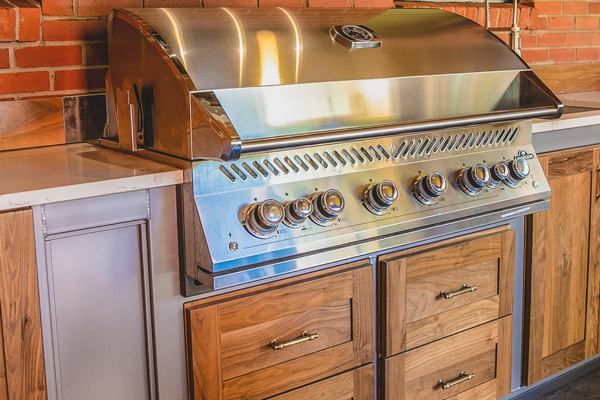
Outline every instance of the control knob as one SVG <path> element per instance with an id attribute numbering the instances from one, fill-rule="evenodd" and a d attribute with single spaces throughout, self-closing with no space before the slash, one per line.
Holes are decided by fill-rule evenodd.
<path id="1" fill-rule="evenodd" d="M 509 174 L 509 170 L 507 164 L 503 162 L 501 162 L 494 165 L 490 170 L 490 180 L 487 187 L 494 188 L 498 187 L 503 181 L 505 181 Z"/>
<path id="2" fill-rule="evenodd" d="M 258 238 L 269 238 L 274 234 L 284 217 L 284 209 L 277 200 L 267 199 L 262 202 L 251 205 L 246 214 L 244 222 L 247 229 L 252 235 Z"/>
<path id="3" fill-rule="evenodd" d="M 343 210 L 345 206 L 345 202 L 341 193 L 334 189 L 329 189 L 329 190 L 315 194 L 312 199 L 313 205 L 313 212 L 310 216 L 310 219 L 317 224 L 323 226 L 328 226 L 332 224 L 335 219 Z"/>
<path id="4" fill-rule="evenodd" d="M 283 223 L 287 226 L 292 228 L 296 228 L 305 222 L 308 217 L 313 211 L 313 207 L 311 201 L 304 197 L 301 197 L 295 200 L 285 203 L 283 206 L 285 213 Z"/>
<path id="5" fill-rule="evenodd" d="M 381 215 L 385 213 L 388 208 L 398 199 L 398 190 L 395 184 L 387 179 L 378 183 L 374 183 L 368 186 L 363 192 L 362 196 L 365 207 L 371 212 L 377 215 Z"/>
<path id="6" fill-rule="evenodd" d="M 471 196 L 477 195 L 482 189 L 484 187 L 488 185 L 490 181 L 490 172 L 488 168 L 480 163 L 474 166 L 464 168 L 458 171 L 457 182 L 460 188 L 467 194 Z"/>
<path id="7" fill-rule="evenodd" d="M 517 159 L 509 162 L 508 165 L 509 174 L 504 181 L 506 185 L 513 188 L 517 186 L 524 179 L 530 174 L 530 167 L 528 162 L 524 159 Z"/>
<path id="8" fill-rule="evenodd" d="M 434 173 L 426 174 L 418 176 L 414 181 L 412 185 L 412 191 L 417 200 L 426 205 L 432 205 L 447 189 L 447 181 L 441 173 L 435 172 Z"/>

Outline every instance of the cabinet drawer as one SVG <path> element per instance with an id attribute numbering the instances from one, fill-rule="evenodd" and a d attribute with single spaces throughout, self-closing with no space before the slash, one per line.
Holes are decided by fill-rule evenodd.
<path id="1" fill-rule="evenodd" d="M 356 263 L 330 275 L 312 275 L 237 293 L 220 296 L 186 305 L 188 365 L 192 398 L 255 399 L 273 396 L 350 370 L 373 361 L 373 289 L 372 266 Z"/>
<path id="2" fill-rule="evenodd" d="M 268 400 L 367 400 L 372 400 L 374 397 L 374 368 L 373 363 L 356 369 L 292 391 L 271 398 Z"/>
<path id="3" fill-rule="evenodd" d="M 383 354 L 388 357 L 454 334 L 512 313 L 514 270 L 514 231 L 506 230 L 490 234 L 480 233 L 465 237 L 459 242 L 455 239 L 450 243 L 440 243 L 435 247 L 429 246 L 425 251 L 417 249 L 387 256 L 381 260 L 380 281 L 383 324 L 381 345 Z M 474 291 L 467 290 L 475 285 Z"/>
<path id="4" fill-rule="evenodd" d="M 510 393 L 510 377 L 512 353 L 512 315 L 510 315 L 399 355 L 383 360 L 384 398 L 409 400 L 476 399 L 488 398 L 496 399 Z M 472 378 L 453 385 L 444 390 L 438 381 L 450 384 L 459 379 L 462 371 L 466 375 L 473 374 Z"/>

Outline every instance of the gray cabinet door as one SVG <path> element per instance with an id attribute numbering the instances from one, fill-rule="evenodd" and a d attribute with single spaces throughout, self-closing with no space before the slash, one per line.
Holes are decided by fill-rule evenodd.
<path id="1" fill-rule="evenodd" d="M 132 400 L 153 398 L 153 376 L 148 349 L 152 349 L 147 328 L 152 325 L 146 320 L 149 314 L 147 296 L 146 223 L 137 222 L 68 233 L 47 238 L 46 244 L 50 306 L 52 315 L 54 355 L 58 398 L 65 400 Z"/>

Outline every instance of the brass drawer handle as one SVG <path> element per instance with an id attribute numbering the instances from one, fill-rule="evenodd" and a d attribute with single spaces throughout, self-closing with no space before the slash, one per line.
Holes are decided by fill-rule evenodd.
<path id="1" fill-rule="evenodd" d="M 463 284 L 461 289 L 455 292 L 446 292 L 443 290 L 440 291 L 440 296 L 446 299 L 450 299 L 453 297 L 478 290 L 476 286 L 469 286 L 465 283 L 466 284 Z"/>
<path id="2" fill-rule="evenodd" d="M 475 374 L 467 374 L 466 375 L 464 371 L 461 371 L 459 377 L 453 380 L 449 381 L 445 383 L 440 379 L 438 382 L 438 386 L 441 386 L 442 389 L 448 389 L 458 384 L 475 378 Z"/>
<path id="3" fill-rule="evenodd" d="M 318 338 L 318 333 L 310 334 L 306 331 L 303 331 L 300 338 L 296 339 L 290 341 L 285 343 L 277 344 L 277 339 L 273 339 L 270 343 L 271 347 L 272 345 L 273 350 L 279 350 L 284 348 L 285 347 L 291 346 L 297 344 L 308 341 L 311 341 Z"/>

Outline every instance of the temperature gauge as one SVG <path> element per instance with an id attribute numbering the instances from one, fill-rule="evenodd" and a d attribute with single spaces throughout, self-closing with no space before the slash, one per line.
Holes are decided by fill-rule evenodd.
<path id="1" fill-rule="evenodd" d="M 342 26 L 334 26 L 330 29 L 330 33 L 333 38 L 342 44 L 352 49 L 365 48 L 375 48 L 383 46 L 381 40 L 375 32 L 365 26 L 359 25 L 346 25 Z"/>

